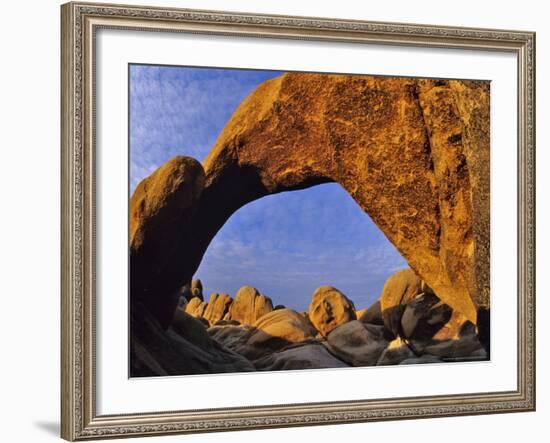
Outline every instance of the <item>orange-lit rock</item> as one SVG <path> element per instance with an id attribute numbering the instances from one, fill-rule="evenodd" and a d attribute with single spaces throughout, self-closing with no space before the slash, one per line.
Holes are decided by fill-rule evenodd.
<path id="1" fill-rule="evenodd" d="M 152 182 L 166 183 L 167 194 L 187 195 L 185 199 L 161 198 L 163 193 L 153 193 L 145 201 L 154 201 L 155 212 L 147 211 L 150 229 L 142 229 L 136 237 L 133 233 L 135 223 L 131 225 L 131 244 L 134 251 L 145 234 L 160 240 L 145 254 L 139 252 L 140 264 L 154 263 L 132 287 L 132 294 L 148 300 L 159 318 L 169 317 L 175 305 L 170 299 L 171 294 L 192 277 L 213 237 L 235 211 L 251 201 L 273 193 L 296 190 L 327 182 L 338 182 L 369 215 L 417 273 L 443 301 L 475 323 L 478 309 L 489 306 L 489 82 L 290 73 L 263 83 L 243 101 L 226 125 L 204 163 L 204 187 L 200 168 L 188 166 L 180 169 L 188 190 L 181 194 L 160 171 Z M 141 208 L 142 198 L 132 198 L 131 213 Z M 162 231 L 154 228 L 165 224 L 179 228 Z M 138 197 L 144 194 L 143 188 L 137 188 Z"/>

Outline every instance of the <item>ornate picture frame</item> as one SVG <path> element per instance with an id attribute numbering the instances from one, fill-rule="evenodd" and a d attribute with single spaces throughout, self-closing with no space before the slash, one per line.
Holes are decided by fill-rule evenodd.
<path id="1" fill-rule="evenodd" d="M 61 121 L 62 159 L 62 215 L 61 390 L 61 436 L 70 441 L 103 438 L 220 431 L 405 419 L 530 411 L 535 410 L 535 34 L 531 32 L 372 22 L 318 18 L 295 17 L 71 2 L 61 7 L 62 37 L 61 43 L 62 107 Z M 169 410 L 146 413 L 125 412 L 111 415 L 98 415 L 96 381 L 96 252 L 98 239 L 96 235 L 96 109 L 96 32 L 101 29 L 247 37 L 404 46 L 440 49 L 466 49 L 511 53 L 517 55 L 517 159 L 518 225 L 517 240 L 517 390 L 429 396 L 204 409 L 177 411 Z"/>

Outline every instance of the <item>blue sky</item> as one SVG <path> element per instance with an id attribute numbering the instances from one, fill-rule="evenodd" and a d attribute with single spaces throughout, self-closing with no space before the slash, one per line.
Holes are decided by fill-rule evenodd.
<path id="1" fill-rule="evenodd" d="M 358 309 L 366 307 L 376 300 L 387 277 L 397 270 L 407 266 L 405 261 L 353 199 L 337 184 L 326 184 L 303 190 L 269 196 L 244 206 L 232 216 L 211 243 L 196 274 L 202 280 L 206 297 L 212 292 L 227 292 L 233 296 L 242 285 L 252 285 L 273 299 L 274 304 L 281 304 L 299 310 L 306 310 L 314 290 L 320 285 L 331 285 L 337 287 L 353 300 Z M 132 193 L 137 183 L 174 155 L 187 155 L 202 161 L 207 155 L 224 125 L 243 99 L 265 80 L 278 76 L 282 72 L 131 65 L 130 70 L 130 186 Z"/>

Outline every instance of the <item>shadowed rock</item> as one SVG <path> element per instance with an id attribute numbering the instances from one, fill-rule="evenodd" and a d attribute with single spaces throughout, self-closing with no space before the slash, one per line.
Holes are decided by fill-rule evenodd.
<path id="1" fill-rule="evenodd" d="M 382 316 L 380 300 L 375 301 L 370 307 L 364 310 L 360 316 L 358 312 L 357 318 L 362 322 L 370 324 L 379 325 L 384 325 Z"/>
<path id="2" fill-rule="evenodd" d="M 191 283 L 188 283 L 182 286 L 178 291 L 180 298 L 181 302 L 183 297 L 186 303 L 193 298 L 198 298 L 202 301 L 204 301 L 204 297 L 202 291 L 202 282 L 198 279 L 193 279 Z M 179 302 L 178 306 L 181 304 Z"/>
<path id="3" fill-rule="evenodd" d="M 390 342 L 384 351 L 383 351 L 378 360 L 377 365 L 381 366 L 390 365 L 395 365 L 400 363 L 405 360 L 418 357 L 415 354 L 407 344 L 401 337 L 397 337 L 397 338 Z"/>
<path id="4" fill-rule="evenodd" d="M 225 323 L 223 324 L 215 325 L 209 328 L 208 331 L 209 336 L 229 349 L 237 352 L 242 353 L 246 346 L 246 342 L 255 329 L 248 325 L 237 325 Z"/>
<path id="5" fill-rule="evenodd" d="M 444 361 L 452 362 L 457 361 L 486 360 L 488 356 L 476 335 L 468 335 L 452 340 L 434 341 L 433 343 L 423 346 L 422 349 L 423 354 L 431 355 L 439 357 Z M 418 347 L 418 343 L 413 343 L 413 345 Z"/>
<path id="6" fill-rule="evenodd" d="M 203 189 L 205 177 L 203 169 L 199 162 L 189 157 L 177 156 L 167 162 L 138 184 L 130 200 L 130 288 L 132 301 L 139 302 L 158 319 L 162 327 L 166 328 L 170 323 L 180 296 L 179 288 L 191 280 L 195 267 L 195 263 L 190 263 L 185 251 L 193 236 L 192 219 L 195 213 L 197 203 Z"/>
<path id="7" fill-rule="evenodd" d="M 413 270 L 409 269 L 404 269 L 395 273 L 387 279 L 382 290 L 380 301 L 380 307 L 385 328 L 397 336 L 401 334 L 401 318 L 407 303 L 426 290 L 432 291 L 425 287 L 423 282 Z"/>
<path id="8" fill-rule="evenodd" d="M 205 326 L 198 320 L 180 310 L 176 310 L 171 327 L 165 330 L 154 316 L 143 310 L 140 304 L 135 304 L 132 309 L 131 319 L 132 337 L 130 345 L 130 376 L 135 377 L 144 376 L 198 374 L 229 372 L 240 372 L 255 371 L 254 366 L 247 359 L 225 347 L 209 337 Z"/>
<path id="9" fill-rule="evenodd" d="M 426 339 L 431 338 L 448 323 L 452 315 L 452 309 L 446 304 L 441 302 L 438 297 L 433 294 L 422 293 L 407 303 L 401 318 L 401 329 L 403 337 L 409 339 Z"/>
<path id="10" fill-rule="evenodd" d="M 288 347 L 280 351 L 275 352 L 255 361 L 254 362 L 256 369 L 264 371 L 285 370 L 313 369 L 326 368 L 335 368 L 348 367 L 348 365 L 334 356 L 322 345 L 318 343 L 306 343 L 308 344 L 297 345 Z"/>
<path id="11" fill-rule="evenodd" d="M 378 326 L 367 324 L 355 320 L 344 324 L 338 327 L 328 334 L 326 345 L 331 353 L 352 366 L 368 366 L 375 365 L 388 344 L 384 337 L 383 326 Z"/>
<path id="12" fill-rule="evenodd" d="M 356 319 L 355 309 L 353 303 L 342 293 L 337 289 L 330 286 L 322 286 L 315 290 L 309 308 L 309 319 L 314 326 L 324 337 L 334 329 L 342 324 Z"/>
<path id="13" fill-rule="evenodd" d="M 191 296 L 201 298 L 199 299 L 204 300 L 202 283 L 200 279 L 193 279 L 191 285 Z"/>

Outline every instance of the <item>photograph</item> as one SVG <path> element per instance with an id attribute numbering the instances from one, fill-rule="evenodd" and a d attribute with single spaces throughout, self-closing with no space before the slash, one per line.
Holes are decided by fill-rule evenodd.
<path id="1" fill-rule="evenodd" d="M 537 407 L 536 311 L 536 34 L 543 22 L 516 23 L 517 9 L 505 21 L 488 6 L 461 9 L 419 8 L 417 4 L 361 6 L 289 9 L 277 2 L 223 11 L 224 5 L 146 5 L 71 2 L 61 5 L 59 34 L 60 114 L 60 306 L 59 317 L 61 437 L 69 441 L 254 430 L 280 441 L 283 428 L 339 428 L 344 424 L 367 425 L 374 438 L 387 438 L 388 430 L 425 441 L 425 428 L 411 431 L 415 421 L 426 418 L 448 438 L 462 440 L 465 416 L 486 416 L 473 432 L 491 439 L 495 429 L 518 429 L 517 441 L 526 426 L 487 426 L 490 414 L 535 411 Z M 378 6 L 392 12 L 387 16 L 374 13 Z M 26 180 L 37 196 L 36 181 Z"/>
<path id="2" fill-rule="evenodd" d="M 485 79 L 426 78 L 331 72 L 306 72 L 128 63 L 128 135 L 129 377 L 146 377 L 352 368 L 358 367 L 490 361 L 490 172 L 490 118 L 491 82 Z"/>

